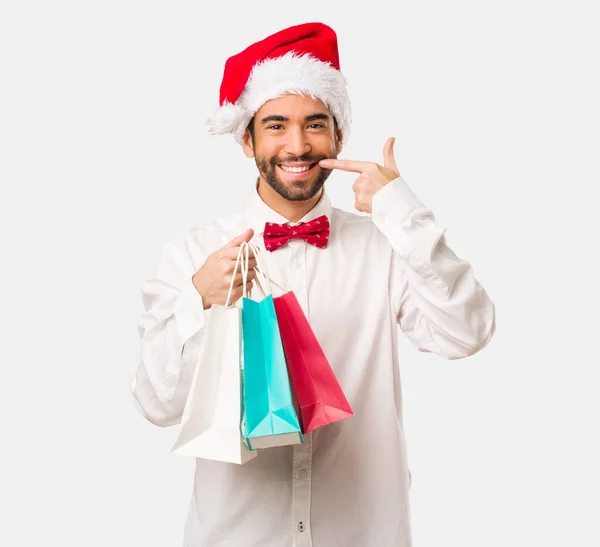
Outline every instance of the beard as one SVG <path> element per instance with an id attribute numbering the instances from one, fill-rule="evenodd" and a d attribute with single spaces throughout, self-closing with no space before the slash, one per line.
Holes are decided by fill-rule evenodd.
<path id="1" fill-rule="evenodd" d="M 286 183 L 278 175 L 276 170 L 278 165 L 294 162 L 301 162 L 316 163 L 324 159 L 337 159 L 337 154 L 333 151 L 328 155 L 323 154 L 317 155 L 313 155 L 305 154 L 299 157 L 295 156 L 289 156 L 285 158 L 273 157 L 268 158 L 264 157 L 256 157 L 255 161 L 258 169 L 262 177 L 272 189 L 276 191 L 280 196 L 289 201 L 305 201 L 310 199 L 317 195 L 325 183 L 332 171 L 317 166 L 317 174 L 311 174 L 306 176 L 314 179 L 309 184 L 308 179 L 300 179 L 292 180 Z"/>

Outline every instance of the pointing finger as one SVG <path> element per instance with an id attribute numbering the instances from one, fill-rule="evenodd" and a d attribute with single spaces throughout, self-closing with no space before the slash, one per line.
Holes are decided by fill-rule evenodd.
<path id="1" fill-rule="evenodd" d="M 329 169 L 337 169 L 345 171 L 361 173 L 372 163 L 370 162 L 347 160 L 330 159 L 327 159 L 319 161 L 319 165 L 324 168 Z"/>

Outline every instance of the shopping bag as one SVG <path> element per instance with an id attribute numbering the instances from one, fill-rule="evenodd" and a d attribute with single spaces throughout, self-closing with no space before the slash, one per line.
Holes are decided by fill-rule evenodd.
<path id="1" fill-rule="evenodd" d="M 289 375 L 294 403 L 299 417 L 302 432 L 305 434 L 319 427 L 354 416 L 354 413 L 331 367 L 329 362 L 312 329 L 295 295 L 286 279 L 284 288 L 279 285 L 266 274 L 263 267 L 263 283 L 276 285 L 284 294 L 273 299 Z"/>
<path id="2" fill-rule="evenodd" d="M 241 342 L 242 330 L 240 307 L 230 303 L 234 277 L 242 265 L 243 249 L 239 249 L 227 300 L 224 306 L 213 304 L 209 311 L 201 347 L 190 390 L 183 413 L 178 436 L 171 450 L 175 454 L 239 464 L 243 464 L 256 457 L 258 453 L 248 450 L 241 438 L 242 392 L 241 362 L 242 356 Z"/>
<path id="3" fill-rule="evenodd" d="M 292 388 L 299 408 L 299 414 L 302 431 L 305 434 L 319 427 L 352 417 L 354 413 L 294 293 L 290 289 L 284 295 L 273 298 Z"/>
<path id="4" fill-rule="evenodd" d="M 257 274 L 255 286 L 261 290 L 263 299 L 255 300 L 248 295 L 242 298 L 243 365 L 243 403 L 244 415 L 242 423 L 243 437 L 250 450 L 303 443 L 303 439 L 299 419 L 293 404 L 290 383 L 272 296 L 260 265 L 259 248 L 253 245 L 246 245 L 246 261 L 242 270 L 244 284 L 247 276 L 247 264 L 249 248 L 253 249 L 257 264 Z"/>

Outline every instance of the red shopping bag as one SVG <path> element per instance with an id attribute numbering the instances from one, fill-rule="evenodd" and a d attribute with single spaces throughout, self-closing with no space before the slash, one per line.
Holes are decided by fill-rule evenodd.
<path id="1" fill-rule="evenodd" d="M 302 432 L 307 433 L 316 428 L 353 416 L 354 414 L 322 349 L 294 293 L 290 290 L 283 295 L 274 298 L 274 303 L 295 404 L 297 404 Z"/>

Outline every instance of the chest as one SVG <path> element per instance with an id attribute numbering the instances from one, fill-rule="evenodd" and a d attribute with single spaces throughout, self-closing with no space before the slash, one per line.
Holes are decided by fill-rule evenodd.
<path id="1" fill-rule="evenodd" d="M 300 241 L 290 243 L 284 248 L 272 253 L 265 253 L 263 262 L 268 274 L 276 284 L 271 284 L 273 295 L 277 296 L 288 290 L 293 290 L 312 327 L 319 331 L 329 330 L 333 328 L 355 330 L 389 312 L 389 267 L 391 256 L 372 246 L 362 245 L 356 241 L 350 246 L 332 246 L 327 249 L 319 249 Z"/>

